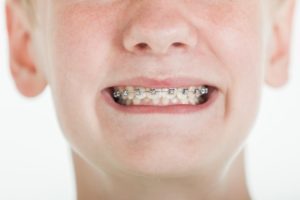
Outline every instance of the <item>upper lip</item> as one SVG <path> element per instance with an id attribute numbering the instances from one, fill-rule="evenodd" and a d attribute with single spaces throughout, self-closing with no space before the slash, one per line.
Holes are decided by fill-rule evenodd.
<path id="1" fill-rule="evenodd" d="M 147 77 L 139 76 L 141 77 L 136 77 L 122 80 L 118 81 L 109 87 L 114 87 L 131 86 L 138 87 L 138 86 L 142 87 L 151 88 L 177 88 L 181 87 L 200 86 L 205 85 L 214 87 L 218 89 L 220 89 L 218 85 L 209 81 L 200 79 L 199 78 L 189 77 L 172 77 L 161 79 L 156 79 Z"/>

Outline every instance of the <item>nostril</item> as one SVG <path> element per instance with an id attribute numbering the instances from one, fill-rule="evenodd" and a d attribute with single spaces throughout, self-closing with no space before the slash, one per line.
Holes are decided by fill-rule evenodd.
<path id="1" fill-rule="evenodd" d="M 156 46 L 151 46 L 147 43 L 145 42 L 139 42 L 141 43 L 137 43 L 134 47 L 137 52 L 144 52 L 150 50 L 154 52 L 164 52 L 168 50 L 166 48 L 164 51 L 164 49 L 160 47 L 158 48 L 153 48 Z M 174 47 L 172 48 L 179 49 L 185 49 L 187 45 L 185 43 L 179 42 L 174 42 L 173 44 L 172 42 L 171 48 Z"/>
<path id="2" fill-rule="evenodd" d="M 172 44 L 174 45 L 172 46 L 177 47 L 184 47 L 186 45 L 180 42 L 176 42 Z"/>
<path id="3" fill-rule="evenodd" d="M 140 44 L 136 44 L 136 48 L 140 50 L 145 50 L 149 48 L 149 45 L 146 43 L 138 43 Z"/>

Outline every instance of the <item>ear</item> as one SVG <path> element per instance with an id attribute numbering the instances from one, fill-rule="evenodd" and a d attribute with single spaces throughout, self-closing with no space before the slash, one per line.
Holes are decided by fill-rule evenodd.
<path id="1" fill-rule="evenodd" d="M 32 33 L 33 29 L 30 24 L 28 18 L 25 13 L 25 11 L 21 9 L 20 1 L 10 1 L 6 3 L 6 10 L 7 28 L 9 41 L 8 42 L 9 46 L 10 58 L 10 68 L 13 78 L 18 89 L 24 96 L 31 97 L 37 96 L 39 94 L 43 91 L 47 84 L 42 72 L 37 66 L 33 56 L 33 52 Z"/>
<path id="2" fill-rule="evenodd" d="M 275 87 L 279 87 L 285 85 L 288 79 L 290 52 L 291 32 L 294 12 L 295 2 L 294 0 L 286 0 L 276 8 L 273 20 L 272 29 L 272 36 L 270 42 L 270 49 L 268 59 L 267 67 L 265 75 L 265 80 L 268 85 Z"/>

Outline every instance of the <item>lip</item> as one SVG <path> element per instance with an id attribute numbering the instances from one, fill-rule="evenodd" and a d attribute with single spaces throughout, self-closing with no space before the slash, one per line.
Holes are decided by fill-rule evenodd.
<path id="1" fill-rule="evenodd" d="M 219 89 L 219 87 L 215 84 L 206 80 L 199 79 L 195 78 L 183 77 L 173 78 L 169 78 L 161 79 L 161 80 L 144 77 L 137 77 L 125 80 L 124 80 L 117 82 L 113 85 L 112 85 L 108 87 L 125 86 L 141 86 L 147 88 L 176 88 L 183 87 L 196 86 L 207 85 L 212 86 Z"/>
<path id="2" fill-rule="evenodd" d="M 220 92 L 219 88 L 213 84 L 206 81 L 201 80 L 193 78 L 169 78 L 161 80 L 147 78 L 141 77 L 125 80 L 118 82 L 114 85 L 104 89 L 101 92 L 101 96 L 104 101 L 111 107 L 118 111 L 126 113 L 139 114 L 152 114 L 156 113 L 167 114 L 185 114 L 203 111 L 209 108 L 216 101 L 218 97 Z M 140 106 L 142 105 L 134 106 L 124 106 L 119 104 L 115 102 L 111 96 L 109 88 L 113 87 L 126 86 L 139 86 L 151 88 L 173 88 L 193 86 L 199 86 L 201 85 L 208 85 L 216 88 L 209 97 L 208 101 L 203 104 L 195 105 L 178 105 L 156 106 Z"/>

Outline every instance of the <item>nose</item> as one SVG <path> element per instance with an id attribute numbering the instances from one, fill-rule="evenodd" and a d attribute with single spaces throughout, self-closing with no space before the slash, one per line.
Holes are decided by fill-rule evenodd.
<path id="1" fill-rule="evenodd" d="M 180 14 L 173 9 L 165 9 L 166 5 L 160 4 L 155 7 L 148 6 L 143 9 L 140 9 L 138 13 L 133 17 L 127 25 L 124 32 L 123 37 L 123 45 L 126 50 L 132 53 L 137 54 L 148 54 L 161 55 L 176 51 L 184 52 L 195 47 L 197 43 L 197 35 L 194 27 Z"/>

